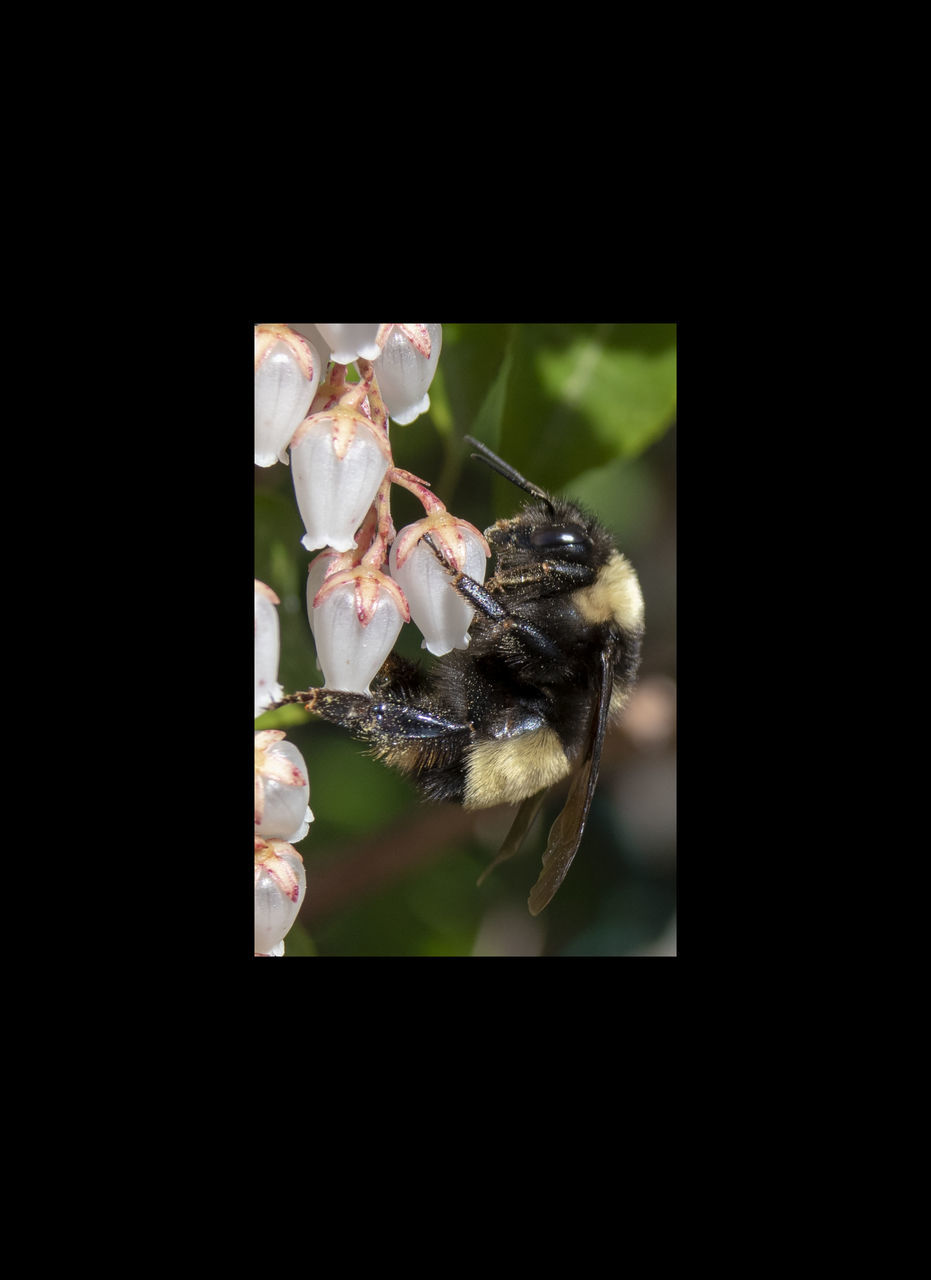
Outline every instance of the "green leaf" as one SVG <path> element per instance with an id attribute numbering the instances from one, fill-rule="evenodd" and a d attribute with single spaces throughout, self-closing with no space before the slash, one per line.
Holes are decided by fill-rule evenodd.
<path id="1" fill-rule="evenodd" d="M 490 445 L 496 444 L 500 437 L 505 410 L 509 380 L 512 366 L 512 345 L 508 341 L 500 367 L 490 386 L 472 427 L 468 433 Z"/>
<path id="2" fill-rule="evenodd" d="M 572 338 L 561 351 L 540 351 L 537 364 L 543 388 L 570 413 L 574 410 L 586 417 L 595 436 L 623 456 L 637 456 L 670 424 L 676 409 L 676 349 L 675 326 L 600 325 L 593 333 Z"/>
<path id="3" fill-rule="evenodd" d="M 676 407 L 676 325 L 530 325 L 514 327 L 513 356 L 499 452 L 533 481 L 553 490 L 564 489 L 568 480 L 580 472 L 615 459 L 637 457 L 674 422 Z"/>

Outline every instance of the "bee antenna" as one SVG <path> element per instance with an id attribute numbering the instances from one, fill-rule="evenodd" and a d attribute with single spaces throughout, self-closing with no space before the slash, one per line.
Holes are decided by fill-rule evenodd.
<path id="1" fill-rule="evenodd" d="M 552 511 L 553 505 L 548 494 L 538 486 L 529 481 L 514 468 L 505 462 L 480 441 L 468 435 L 464 437 L 466 443 L 476 448 L 479 452 L 470 454 L 472 458 L 483 461 L 502 476 L 526 492 L 545 501 Z"/>

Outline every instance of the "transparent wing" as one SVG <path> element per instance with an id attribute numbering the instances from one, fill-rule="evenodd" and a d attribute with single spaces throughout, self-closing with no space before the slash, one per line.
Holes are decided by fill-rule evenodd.
<path id="1" fill-rule="evenodd" d="M 613 687 L 613 663 L 609 654 L 602 652 L 598 696 L 594 701 L 587 748 L 581 764 L 572 781 L 566 804 L 551 829 L 546 849 L 543 855 L 543 869 L 528 898 L 529 913 L 535 916 L 544 910 L 556 893 L 564 879 L 579 847 L 599 774 L 601 753 Z"/>
<path id="2" fill-rule="evenodd" d="M 500 851 L 478 879 L 477 885 L 481 885 L 494 868 L 517 853 L 530 828 L 537 816 L 547 794 L 547 789 L 527 798 L 522 802 Z"/>

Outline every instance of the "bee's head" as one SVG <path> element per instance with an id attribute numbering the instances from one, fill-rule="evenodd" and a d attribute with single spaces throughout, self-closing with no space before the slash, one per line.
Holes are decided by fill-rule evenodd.
<path id="1" fill-rule="evenodd" d="M 529 535 L 529 547 L 543 557 L 582 562 L 590 561 L 595 547 L 590 530 L 590 524 L 578 509 L 567 505 L 564 511 L 557 510 L 557 504 L 548 500 L 545 506 L 549 508 L 549 519 L 543 510 L 535 513 Z"/>
<path id="2" fill-rule="evenodd" d="M 466 441 L 478 449 L 473 455 L 539 501 L 527 504 L 521 514 L 511 519 L 501 520 L 485 531 L 485 537 L 498 555 L 499 568 L 516 559 L 569 563 L 586 565 L 596 572 L 608 561 L 614 548 L 612 539 L 595 519 L 567 500 L 553 497 L 528 480 L 479 441 L 467 436 Z"/>
<path id="3" fill-rule="evenodd" d="M 540 560 L 587 565 L 596 570 L 607 561 L 613 549 L 613 541 L 595 519 L 567 500 L 547 497 L 542 501 L 527 504 L 517 517 L 500 520 L 484 532 L 485 536 L 498 558 L 499 566 L 518 557 L 528 560 Z"/>

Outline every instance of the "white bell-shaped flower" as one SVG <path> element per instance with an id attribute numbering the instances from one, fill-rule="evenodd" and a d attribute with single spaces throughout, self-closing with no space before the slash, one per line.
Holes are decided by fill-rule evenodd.
<path id="1" fill-rule="evenodd" d="M 268 468 L 280 460 L 287 464 L 287 447 L 294 433 L 308 412 L 319 382 L 321 363 L 317 353 L 307 342 L 303 368 L 292 347 L 284 341 L 277 341 L 268 349 L 255 371 L 255 465 Z M 312 376 L 307 376 L 307 368 L 312 369 Z"/>
<path id="2" fill-rule="evenodd" d="M 278 679 L 280 645 L 279 620 L 275 606 L 279 603 L 278 598 L 265 584 L 255 580 L 255 717 L 284 695 Z"/>
<path id="3" fill-rule="evenodd" d="M 442 346 L 442 327 L 439 323 L 419 326 L 394 326 L 389 334 L 382 353 L 372 361 L 379 389 L 391 419 L 402 425 L 407 425 L 428 409 L 430 404 L 428 389 L 432 381 Z M 429 355 L 422 354 L 423 347 L 422 334 L 412 336 L 407 330 L 422 330 L 429 336 Z"/>
<path id="4" fill-rule="evenodd" d="M 421 646 L 437 657 L 455 649 L 466 649 L 469 643 L 468 629 L 475 611 L 471 605 L 453 588 L 449 571 L 425 542 L 419 540 L 399 565 L 399 550 L 403 556 L 407 531 L 402 529 L 392 545 L 388 560 L 391 574 L 400 585 L 408 602 L 412 620 L 424 636 Z M 456 555 L 457 567 L 481 585 L 484 580 L 487 559 L 482 539 L 477 530 L 459 528 Z M 407 526 L 413 532 L 418 526 Z"/>
<path id="5" fill-rule="evenodd" d="M 306 531 L 301 541 L 307 551 L 328 546 L 340 552 L 356 547 L 354 535 L 371 505 L 388 468 L 390 458 L 375 432 L 360 415 L 345 451 L 340 451 L 341 424 L 339 420 L 316 415 L 304 424 L 293 440 L 291 450 L 292 475 L 297 503 Z"/>
<path id="6" fill-rule="evenodd" d="M 257 838 L 255 864 L 255 952 L 260 955 L 283 954 L 279 947 L 295 920 L 306 892 L 306 877 L 302 860 L 298 852 L 283 841 L 266 842 Z"/>
<path id="7" fill-rule="evenodd" d="M 316 324 L 317 328 L 330 349 L 330 357 L 335 363 L 350 364 L 359 357 L 372 360 L 381 353 L 376 340 L 381 324 Z"/>
<path id="8" fill-rule="evenodd" d="M 386 575 L 371 573 L 361 580 L 350 573 L 336 575 L 314 613 L 314 635 L 319 665 L 324 675 L 326 688 L 369 694 L 371 681 L 392 649 L 402 626 L 410 618 L 406 603 L 398 587 Z"/>
<path id="9" fill-rule="evenodd" d="M 304 838 L 314 817 L 308 805 L 309 795 L 308 771 L 302 755 L 295 745 L 286 740 L 282 731 L 264 731 L 256 735 L 255 745 L 256 803 L 255 832 L 266 839 L 277 838 L 293 843 Z"/>

